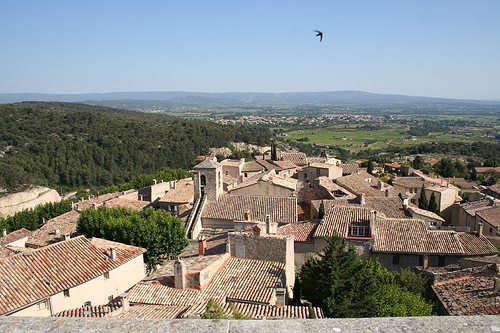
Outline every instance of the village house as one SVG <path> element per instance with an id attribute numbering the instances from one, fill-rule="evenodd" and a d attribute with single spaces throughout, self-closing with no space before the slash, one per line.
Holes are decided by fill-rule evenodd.
<path id="1" fill-rule="evenodd" d="M 327 177 L 331 179 L 336 179 L 342 176 L 342 167 L 332 164 L 321 162 L 314 162 L 307 165 L 307 166 L 297 171 L 299 181 L 308 181 L 310 182 L 321 176 Z"/>
<path id="2" fill-rule="evenodd" d="M 256 175 L 233 187 L 229 192 L 230 194 L 247 195 L 279 196 L 292 196 L 296 194 L 298 181 L 297 180 L 286 175 L 278 175 L 274 169 L 270 171 L 261 173 Z"/>
<path id="3" fill-rule="evenodd" d="M 230 302 L 240 311 L 254 319 L 291 318 L 299 318 L 304 319 L 309 317 L 308 307 L 287 305 L 294 282 L 294 254 L 292 237 L 276 235 L 272 229 L 263 229 L 255 225 L 249 233 L 228 233 L 227 252 L 213 255 L 206 255 L 206 239 L 202 238 L 198 239 L 198 254 L 167 261 L 160 268 L 131 289 L 125 297 L 131 308 L 119 317 L 133 317 L 138 316 L 160 318 L 199 318 L 205 311 L 208 300 L 212 299 L 224 308 L 227 313 L 231 315 Z M 312 308 L 318 319 L 324 317 L 320 308 Z"/>
<path id="4" fill-rule="evenodd" d="M 480 177 L 484 176 L 485 173 L 489 171 L 495 171 L 500 173 L 500 167 L 474 167 L 472 173 L 473 179 L 480 179 Z"/>
<path id="5" fill-rule="evenodd" d="M 342 176 L 345 176 L 358 173 L 361 172 L 366 172 L 366 168 L 361 168 L 358 163 L 343 163 L 342 165 L 341 163 L 342 171 Z"/>
<path id="6" fill-rule="evenodd" d="M 171 181 L 165 182 L 163 180 L 159 182 L 155 179 L 153 179 L 152 184 L 149 186 L 139 189 L 137 193 L 137 199 L 141 201 L 145 201 L 150 203 L 154 203 L 162 197 L 163 197 L 165 193 L 174 187 L 175 181 Z"/>
<path id="7" fill-rule="evenodd" d="M 451 221 L 453 226 L 463 227 L 467 227 L 471 230 L 478 230 L 478 225 L 479 219 L 476 215 L 479 211 L 486 210 L 490 209 L 495 206 L 500 206 L 500 201 L 491 197 L 487 198 L 468 202 L 460 204 L 453 205 L 452 210 L 452 215 Z"/>
<path id="8" fill-rule="evenodd" d="M 333 206 L 327 207 L 325 216 L 314 230 L 312 237 L 312 243 L 307 244 L 312 253 L 320 252 L 327 244 L 327 238 L 337 236 L 348 239 L 362 259 L 377 258 L 384 267 L 395 270 L 402 268 L 423 265 L 424 258 L 429 266 L 443 266 L 458 262 L 459 258 L 467 257 L 488 256 L 497 255 L 497 248 L 483 235 L 481 229 L 476 233 L 459 232 L 452 230 L 444 230 L 432 228 L 428 222 L 412 218 L 388 218 L 374 210 L 363 206 Z"/>
<path id="9" fill-rule="evenodd" d="M 244 158 L 240 159 L 226 159 L 220 162 L 220 163 L 222 167 L 222 171 L 224 176 L 230 176 L 235 179 L 236 179 L 238 183 L 242 181 L 243 181 L 243 168 L 246 163 Z"/>
<path id="10" fill-rule="evenodd" d="M 194 202 L 194 181 L 190 178 L 186 178 L 174 182 L 173 188 L 167 191 L 167 193 L 157 201 L 156 206 L 157 208 L 169 211 L 171 213 L 178 216 L 184 214 L 190 209 L 191 209 Z"/>
<path id="11" fill-rule="evenodd" d="M 498 184 L 492 185 L 487 187 L 482 191 L 487 195 L 500 200 L 500 183 Z"/>
<path id="12" fill-rule="evenodd" d="M 145 276 L 145 270 L 143 258 L 144 249 L 96 238 L 88 239 L 82 236 L 52 244 L 26 253 L 20 253 L 0 260 L 0 316 L 49 316 L 65 310 L 80 307 L 84 305 L 106 304 L 120 294 L 133 286 Z"/>
<path id="13" fill-rule="evenodd" d="M 394 190 L 392 186 L 383 182 L 379 180 L 374 176 L 366 172 L 358 172 L 358 173 L 346 176 L 341 177 L 336 179 L 335 182 L 346 189 L 350 192 L 358 196 L 363 194 L 367 197 L 385 197 L 394 196 Z"/>
<path id="14" fill-rule="evenodd" d="M 2 235 L 0 238 L 0 244 L 1 246 L 5 246 L 24 247 L 26 242 L 28 238 L 31 233 L 30 231 L 24 228 L 22 228 L 9 233 L 8 234 L 6 229 L 2 229 Z"/>
<path id="15" fill-rule="evenodd" d="M 305 153 L 299 152 L 281 152 L 279 156 L 278 156 L 281 161 L 288 161 L 299 167 L 308 165 L 307 164 L 307 156 Z"/>
<path id="16" fill-rule="evenodd" d="M 500 206 L 495 206 L 488 209 L 481 210 L 476 212 L 476 225 L 483 225 L 483 231 L 486 236 L 500 236 Z"/>

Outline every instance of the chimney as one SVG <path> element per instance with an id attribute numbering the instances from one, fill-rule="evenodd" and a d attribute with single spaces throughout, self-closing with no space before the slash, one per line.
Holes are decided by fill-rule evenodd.
<path id="1" fill-rule="evenodd" d="M 408 197 L 404 197 L 403 200 L 403 206 L 404 210 L 407 210 L 408 208 Z"/>
<path id="2" fill-rule="evenodd" d="M 483 224 L 484 223 L 480 222 L 478 224 L 478 232 L 477 230 L 478 236 L 482 236 L 483 234 Z"/>
<path id="3" fill-rule="evenodd" d="M 383 183 L 380 179 L 378 182 L 378 189 L 379 191 L 383 191 L 384 187 L 383 189 Z"/>
<path id="4" fill-rule="evenodd" d="M 140 201 L 143 201 L 143 196 L 141 193 L 138 197 L 139 202 Z"/>
<path id="5" fill-rule="evenodd" d="M 97 210 L 97 204 L 96 203 L 92 203 L 92 208 L 95 210 Z"/>
<path id="6" fill-rule="evenodd" d="M 429 265 L 429 257 L 428 255 L 424 255 L 423 258 L 423 270 L 424 270 L 428 269 Z"/>
<path id="7" fill-rule="evenodd" d="M 75 209 L 75 205 L 74 202 L 71 202 L 71 210 L 74 210 Z"/>
<path id="8" fill-rule="evenodd" d="M 251 213 L 249 209 L 246 213 L 245 211 L 244 217 L 245 215 L 245 220 L 247 221 L 251 221 Z"/>
<path id="9" fill-rule="evenodd" d="M 277 232 L 277 223 L 271 221 L 271 217 L 270 214 L 267 214 L 266 217 L 266 223 L 267 233 L 270 234 L 276 234 Z"/>
<path id="10" fill-rule="evenodd" d="M 377 214 L 375 210 L 370 210 L 370 233 L 372 234 L 374 230 L 374 226 L 376 218 L 376 214 Z"/>
<path id="11" fill-rule="evenodd" d="M 179 258 L 177 258 L 174 264 L 174 287 L 180 289 L 184 289 L 186 286 L 186 275 L 185 277 L 186 271 L 186 267 L 184 262 Z"/>
<path id="12" fill-rule="evenodd" d="M 130 305 L 128 299 L 122 295 L 119 295 L 118 298 L 119 301 L 122 305 L 122 311 L 124 312 L 128 312 L 129 308 L 130 310 Z"/>
<path id="13" fill-rule="evenodd" d="M 253 227 L 252 232 L 253 230 L 253 235 L 256 236 L 260 236 L 261 234 L 261 228 L 257 225 Z"/>
<path id="14" fill-rule="evenodd" d="M 199 254 L 200 256 L 204 256 L 206 252 L 207 242 L 205 237 L 204 236 L 200 236 L 198 239 L 198 244 Z"/>
<path id="15" fill-rule="evenodd" d="M 286 289 L 284 288 L 278 287 L 280 288 L 275 288 L 276 304 L 275 304 L 277 308 L 282 308 L 285 306 L 286 296 L 285 298 L 286 293 Z"/>
<path id="16" fill-rule="evenodd" d="M 494 283 L 494 290 L 495 292 L 499 292 L 500 290 L 500 277 L 493 277 Z"/>
<path id="17" fill-rule="evenodd" d="M 2 237 L 5 237 L 7 234 L 7 230 L 6 229 L 2 229 Z"/>
<path id="18" fill-rule="evenodd" d="M 390 197 L 390 190 L 389 189 L 385 189 L 385 197 Z"/>
<path id="19" fill-rule="evenodd" d="M 55 229 L 55 233 L 54 231 L 55 235 L 59 235 L 60 234 L 60 230 L 59 229 Z"/>
<path id="20" fill-rule="evenodd" d="M 155 179 L 152 180 L 152 185 L 156 185 L 157 184 L 157 180 Z"/>
<path id="21" fill-rule="evenodd" d="M 365 195 L 364 193 L 360 193 L 359 197 L 358 201 L 359 199 L 359 204 L 361 205 L 365 205 L 366 202 Z"/>
<path id="22" fill-rule="evenodd" d="M 42 220 L 42 224 L 45 224 L 46 222 L 46 220 L 43 216 Z"/>
<path id="23" fill-rule="evenodd" d="M 111 247 L 110 250 L 110 257 L 112 260 L 116 260 L 117 258 L 116 247 Z"/>
<path id="24" fill-rule="evenodd" d="M 65 233 L 67 234 L 64 234 L 64 239 L 65 241 L 70 240 L 71 237 L 69 233 Z"/>

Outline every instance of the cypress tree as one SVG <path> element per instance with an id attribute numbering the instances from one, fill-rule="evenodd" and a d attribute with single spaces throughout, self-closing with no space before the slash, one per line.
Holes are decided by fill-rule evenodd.
<path id="1" fill-rule="evenodd" d="M 371 159 L 368 160 L 367 172 L 370 174 L 374 173 L 373 172 L 374 165 L 373 164 L 373 160 Z"/>
<path id="2" fill-rule="evenodd" d="M 205 312 L 202 317 L 204 319 L 227 319 L 228 317 L 225 313 L 222 307 L 216 302 L 212 299 L 209 299 L 208 303 L 207 304 Z"/>
<path id="3" fill-rule="evenodd" d="M 423 183 L 421 190 L 421 192 L 419 200 L 419 208 L 427 210 L 428 208 L 428 202 L 425 191 L 425 187 Z"/>
<path id="4" fill-rule="evenodd" d="M 318 215 L 318 219 L 323 219 L 325 214 L 324 202 L 322 201 L 319 208 Z"/>
<path id="5" fill-rule="evenodd" d="M 276 161 L 277 161 L 277 152 L 276 148 L 275 143 L 272 143 L 271 146 L 271 160 Z"/>
<path id="6" fill-rule="evenodd" d="M 428 205 L 428 210 L 437 214 L 439 213 L 439 211 L 436 199 L 435 192 L 433 191 L 430 198 Z"/>

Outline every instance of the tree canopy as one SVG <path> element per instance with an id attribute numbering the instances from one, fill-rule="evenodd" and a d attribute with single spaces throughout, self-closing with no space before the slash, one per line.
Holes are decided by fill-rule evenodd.
<path id="1" fill-rule="evenodd" d="M 159 263 L 164 259 L 180 254 L 184 248 L 189 244 L 185 234 L 185 230 L 181 220 L 162 210 L 155 210 L 151 208 L 142 211 L 138 211 L 122 208 L 115 208 L 101 207 L 98 209 L 88 209 L 82 212 L 79 218 L 77 226 L 77 231 L 88 237 L 97 237 L 131 245 L 146 248 L 145 258 L 145 262 L 149 271 L 154 270 Z"/>
<path id="2" fill-rule="evenodd" d="M 25 102 L 21 103 L 0 105 L 0 150 L 2 157 L 0 163 L 0 188 L 13 191 L 28 184 L 33 184 L 53 187 L 58 186 L 74 188 L 93 185 L 108 186 L 130 181 L 133 175 L 153 173 L 165 167 L 188 169 L 192 167 L 197 155 L 208 153 L 209 148 L 227 146 L 234 141 L 241 141 L 262 145 L 268 143 L 271 135 L 269 130 L 248 126 L 221 125 L 210 122 L 184 119 L 163 115 L 148 114 L 74 103 Z"/>
<path id="3" fill-rule="evenodd" d="M 385 316 L 420 316 L 432 314 L 432 304 L 423 299 L 426 291 L 426 280 L 412 272 L 408 270 L 395 273 L 381 267 L 378 261 L 370 260 L 363 262 L 352 246 L 344 239 L 337 237 L 333 237 L 318 258 L 314 258 L 308 261 L 303 265 L 300 273 L 301 287 L 301 295 L 315 306 L 320 306 L 327 317 L 362 317 Z"/>

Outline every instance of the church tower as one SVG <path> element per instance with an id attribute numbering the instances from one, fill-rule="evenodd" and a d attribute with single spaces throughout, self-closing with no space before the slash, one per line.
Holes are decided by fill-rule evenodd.
<path id="1" fill-rule="evenodd" d="M 222 167 L 215 159 L 206 158 L 204 161 L 194 167 L 194 197 L 195 201 L 200 198 L 204 195 L 206 195 L 208 201 L 214 202 L 218 200 L 218 198 L 223 192 L 223 184 Z"/>

